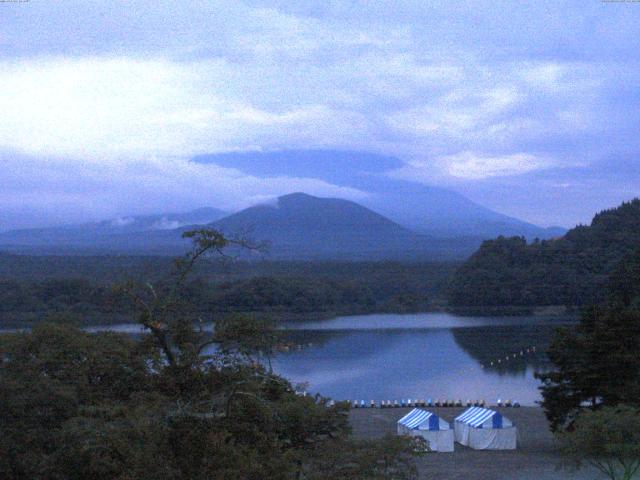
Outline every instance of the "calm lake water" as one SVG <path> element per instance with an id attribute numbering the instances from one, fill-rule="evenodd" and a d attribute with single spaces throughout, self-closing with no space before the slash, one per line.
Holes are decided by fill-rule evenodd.
<path id="1" fill-rule="evenodd" d="M 318 392 L 339 400 L 400 400 L 404 398 L 483 400 L 493 403 L 498 399 L 514 399 L 525 405 L 534 405 L 540 396 L 534 372 L 549 370 L 549 364 L 544 354 L 555 329 L 574 320 L 545 317 L 460 317 L 439 312 L 410 315 L 375 315 L 340 317 L 332 320 L 291 324 L 285 335 L 291 346 L 289 351 L 278 354 L 273 363 L 275 371 L 295 382 L 308 382 L 308 392 Z"/>
<path id="2" fill-rule="evenodd" d="M 543 317 L 463 317 L 442 313 L 382 314 L 340 317 L 330 320 L 290 323 L 283 326 L 284 345 L 272 362 L 275 371 L 295 383 L 306 383 L 306 390 L 339 400 L 365 400 L 438 399 L 485 400 L 493 404 L 498 398 L 516 400 L 525 405 L 534 405 L 540 398 L 535 372 L 548 370 L 550 366 L 544 353 L 556 328 L 574 322 L 573 318 Z M 125 324 L 106 327 L 93 327 L 90 331 L 111 330 L 134 334 L 143 333 L 139 325 Z"/>

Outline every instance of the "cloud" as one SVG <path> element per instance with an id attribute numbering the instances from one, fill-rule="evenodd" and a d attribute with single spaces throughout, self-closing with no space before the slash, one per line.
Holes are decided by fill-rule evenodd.
<path id="1" fill-rule="evenodd" d="M 272 110 L 261 109 L 242 99 L 218 90 L 218 77 L 225 77 L 225 62 L 176 63 L 163 60 L 143 60 L 127 58 L 91 58 L 44 58 L 0 63 L 0 110 L 4 113 L 0 122 L 0 145 L 26 154 L 82 158 L 84 162 L 111 160 L 129 161 L 131 157 L 170 155 L 191 156 L 199 153 L 231 150 L 259 145 L 263 147 L 281 142 L 314 144 L 324 135 L 327 143 L 338 142 L 345 137 L 344 122 L 358 120 L 356 113 L 335 111 L 330 106 L 314 104 L 293 104 L 284 109 Z"/>
<path id="2" fill-rule="evenodd" d="M 421 160 L 411 161 L 403 167 L 388 173 L 391 178 L 398 178 L 406 180 L 427 183 L 435 178 L 448 179 L 449 182 L 460 181 L 474 181 L 497 177 L 505 177 L 521 175 L 525 173 L 551 168 L 555 162 L 551 159 L 525 153 L 519 153 L 496 155 L 489 155 L 468 151 L 464 151 L 455 154 L 440 156 L 430 160 Z"/>
<path id="3" fill-rule="evenodd" d="M 161 230 L 169 230 L 178 228 L 182 226 L 187 225 L 183 222 L 180 222 L 176 220 L 171 221 L 166 217 L 163 216 L 160 220 L 156 221 L 151 227 L 152 229 Z"/>
<path id="4" fill-rule="evenodd" d="M 520 100 L 520 95 L 514 87 L 502 86 L 479 91 L 472 88 L 457 88 L 438 98 L 434 102 L 420 107 L 392 113 L 388 118 L 388 122 L 391 127 L 405 132 L 421 136 L 426 136 L 439 134 L 452 137 L 459 136 L 466 136 L 470 131 L 474 131 L 488 124 L 494 119 L 516 105 Z"/>
<path id="5" fill-rule="evenodd" d="M 453 155 L 438 158 L 438 161 L 444 164 L 447 173 L 454 177 L 470 180 L 478 180 L 492 177 L 518 175 L 529 172 L 546 168 L 553 164 L 550 160 L 523 153 L 519 153 L 497 156 L 482 156 L 468 151 Z"/>
<path id="6" fill-rule="evenodd" d="M 364 5 L 358 2 L 203 1 L 196 4 L 139 0 L 100 2 L 69 0 L 64 7 L 45 2 L 31 2 L 27 8 L 6 10 L 10 20 L 0 25 L 0 157 L 5 171 L 0 176 L 0 210 L 14 214 L 49 203 L 51 219 L 66 211 L 75 218 L 153 212 L 211 205 L 238 206 L 297 190 L 355 198 L 366 193 L 301 176 L 265 180 L 214 166 L 190 166 L 189 158 L 199 154 L 234 151 L 324 148 L 365 151 L 400 157 L 407 166 L 394 174 L 426 183 L 458 184 L 519 177 L 528 172 L 590 164 L 625 153 L 629 159 L 640 151 L 637 134 L 640 31 L 625 9 L 574 2 L 546 6 L 487 1 L 430 5 L 400 1 Z M 579 13 L 567 18 L 567 8 Z"/>
<path id="7" fill-rule="evenodd" d="M 135 223 L 135 219 L 132 217 L 119 217 L 114 219 L 110 222 L 112 226 L 120 227 L 130 225 L 134 223 Z"/>
<path id="8" fill-rule="evenodd" d="M 283 194 L 303 191 L 314 195 L 346 198 L 358 201 L 366 197 L 367 193 L 353 188 L 336 186 L 322 180 L 281 175 L 266 179 L 210 164 L 198 164 L 185 159 L 149 159 L 132 162 L 93 161 L 83 162 L 0 153 L 0 161 L 4 169 L 0 179 L 0 203 L 3 207 L 0 217 L 0 229 L 14 228 L 39 225 L 120 218 L 119 223 L 126 222 L 121 217 L 179 211 L 187 211 L 197 207 L 212 206 L 228 211 L 240 209 Z M 39 221 L 34 222 L 34 211 Z"/>

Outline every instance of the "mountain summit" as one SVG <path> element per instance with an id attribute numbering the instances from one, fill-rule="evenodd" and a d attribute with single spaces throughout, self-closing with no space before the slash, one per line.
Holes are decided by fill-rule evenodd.
<path id="1" fill-rule="evenodd" d="M 321 198 L 302 193 L 293 193 L 264 204 L 253 206 L 212 222 L 211 215 L 220 216 L 218 211 L 198 211 L 179 216 L 173 215 L 142 217 L 130 217 L 80 226 L 6 232 L 0 235 L 0 249 L 21 253 L 101 253 L 179 255 L 189 248 L 189 242 L 180 237 L 185 230 L 204 226 L 224 232 L 229 237 L 239 236 L 268 244 L 267 258 L 285 260 L 403 260 L 409 261 L 462 259 L 470 255 L 481 242 L 479 237 L 445 239 L 417 233 L 355 202 L 336 198 Z M 243 256 L 248 252 L 237 252 Z"/>
<path id="2" fill-rule="evenodd" d="M 302 259 L 413 259 L 462 257 L 467 254 L 479 243 L 479 239 L 444 240 L 418 234 L 367 208 L 348 200 L 333 198 L 321 198 L 302 193 L 294 193 L 277 198 L 275 202 L 251 207 L 212 223 L 211 227 L 219 230 L 230 236 L 238 235 L 250 237 L 258 241 L 267 241 L 270 245 L 269 256 L 273 258 Z"/>
<path id="3" fill-rule="evenodd" d="M 562 235 L 566 230 L 559 227 L 544 228 L 497 212 L 483 206 L 452 190 L 402 178 L 398 174 L 405 164 L 397 158 L 366 152 L 327 150 L 287 150 L 267 152 L 236 152 L 195 157 L 192 162 L 205 164 L 211 163 L 228 168 L 232 168 L 263 178 L 282 176 L 319 179 L 334 185 L 356 189 L 366 194 L 359 203 L 412 230 L 432 236 L 445 238 L 471 236 L 488 239 L 500 236 L 523 236 L 531 240 L 535 238 L 547 239 Z"/>

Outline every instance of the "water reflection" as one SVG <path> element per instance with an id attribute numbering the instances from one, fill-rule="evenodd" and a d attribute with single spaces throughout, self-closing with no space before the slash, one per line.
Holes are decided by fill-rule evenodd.
<path id="1" fill-rule="evenodd" d="M 387 399 L 416 398 L 485 399 L 492 402 L 499 398 L 516 399 L 524 404 L 533 404 L 539 399 L 538 384 L 533 372 L 549 368 L 544 352 L 555 329 L 561 323 L 556 319 L 533 317 L 509 318 L 484 318 L 474 325 L 469 319 L 439 314 L 425 314 L 416 316 L 392 315 L 380 315 L 367 317 L 344 317 L 326 322 L 315 322 L 299 325 L 285 333 L 286 341 L 298 347 L 278 355 L 274 362 L 275 370 L 295 382 L 308 382 L 310 391 L 319 392 L 337 399 Z"/>
<path id="2" fill-rule="evenodd" d="M 544 353 L 557 327 L 575 321 L 571 318 L 529 317 L 461 317 L 440 313 L 410 315 L 374 315 L 342 317 L 324 321 L 302 322 L 283 325 L 283 350 L 277 354 L 273 362 L 274 370 L 295 383 L 308 383 L 310 392 L 318 392 L 336 399 L 393 400 L 405 398 L 481 400 L 514 399 L 525 405 L 531 405 L 540 399 L 538 384 L 533 372 L 549 369 L 549 365 Z M 89 331 L 119 331 L 138 337 L 144 330 L 137 324 L 122 324 L 103 327 L 91 327 Z M 211 325 L 207 325 L 206 331 L 212 331 Z"/>
<path id="3" fill-rule="evenodd" d="M 521 374 L 530 368 L 539 371 L 549 369 L 550 365 L 545 353 L 558 326 L 554 325 L 523 325 L 484 327 L 461 329 L 451 329 L 455 340 L 460 347 L 488 371 L 500 374 Z"/>

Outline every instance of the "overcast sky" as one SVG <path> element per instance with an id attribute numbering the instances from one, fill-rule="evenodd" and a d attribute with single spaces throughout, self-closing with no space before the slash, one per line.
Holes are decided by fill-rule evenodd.
<path id="1" fill-rule="evenodd" d="M 589 220 L 594 212 L 640 194 L 640 3 L 590 0 L 472 1 L 328 1 L 307 2 L 30 0 L 26 2 L 0 1 L 0 229 L 137 214 L 186 210 L 207 205 L 232 210 L 274 195 L 295 191 L 357 199 L 368 193 L 313 178 L 261 178 L 229 168 L 191 162 L 194 155 L 232 151 L 325 148 L 374 152 L 399 157 L 405 164 L 388 175 L 451 188 L 490 208 L 542 225 L 571 225 Z"/>

